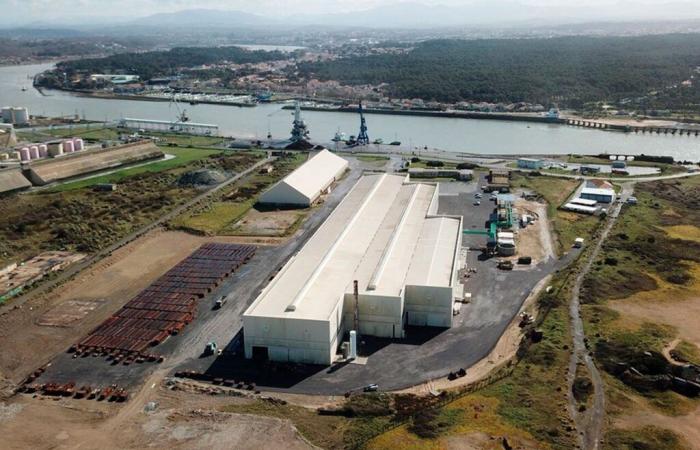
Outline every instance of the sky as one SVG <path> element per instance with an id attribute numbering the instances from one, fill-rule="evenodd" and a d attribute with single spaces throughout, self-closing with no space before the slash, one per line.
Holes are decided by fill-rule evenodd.
<path id="1" fill-rule="evenodd" d="M 81 19 L 96 18 L 103 22 L 118 22 L 152 14 L 197 8 L 235 10 L 275 17 L 303 14 L 329 14 L 362 10 L 406 2 L 408 0 L 0 0 L 0 22 L 4 25 L 23 25 L 34 22 L 53 23 Z M 508 15 L 510 8 L 516 2 L 519 6 L 533 8 L 546 19 L 548 14 L 556 17 L 580 15 L 582 11 L 600 10 L 599 17 L 605 19 L 606 15 L 615 20 L 626 17 L 651 19 L 659 15 L 682 18 L 688 15 L 700 17 L 700 0 L 473 0 L 410 0 L 424 4 L 463 7 L 476 4 L 480 8 L 489 8 L 496 11 L 502 8 L 504 20 L 518 20 Z"/>

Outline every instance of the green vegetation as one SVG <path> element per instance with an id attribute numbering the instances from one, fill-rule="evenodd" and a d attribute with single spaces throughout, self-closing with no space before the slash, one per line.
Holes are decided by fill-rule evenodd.
<path id="1" fill-rule="evenodd" d="M 641 449 L 648 450 L 683 450 L 689 448 L 682 438 L 671 431 L 652 426 L 648 426 L 635 430 L 626 430 L 614 429 L 607 433 L 606 438 L 608 448 L 619 450 L 637 450 Z"/>
<path id="2" fill-rule="evenodd" d="M 548 203 L 548 214 L 557 242 L 557 250 L 560 255 L 567 252 L 572 246 L 576 238 L 581 237 L 585 239 L 591 236 L 600 223 L 600 219 L 594 216 L 584 215 L 559 209 L 577 188 L 580 182 L 572 179 L 541 176 L 530 174 L 513 173 L 511 180 L 512 186 L 516 188 L 523 188 L 536 192 Z"/>
<path id="3" fill-rule="evenodd" d="M 235 224 L 256 202 L 258 196 L 274 183 L 292 171 L 305 161 L 306 154 L 296 153 L 292 157 L 278 160 L 273 164 L 274 170 L 270 173 L 254 173 L 240 180 L 228 187 L 212 198 L 210 202 L 203 204 L 174 220 L 170 225 L 176 228 L 209 235 L 237 235 Z"/>
<path id="4" fill-rule="evenodd" d="M 387 54 L 364 56 L 300 64 L 301 74 L 353 84 L 388 84 L 385 94 L 400 98 L 418 98 L 448 102 L 467 101 L 513 102 L 525 101 L 547 105 L 555 103 L 563 107 L 581 108 L 588 102 L 634 98 L 640 108 L 697 108 L 700 101 L 700 88 L 695 87 L 664 90 L 667 86 L 674 86 L 689 78 L 700 63 L 700 34 L 680 34 L 632 37 L 585 37 L 581 36 L 546 39 L 505 40 L 501 39 L 465 40 L 435 40 L 419 43 L 406 54 Z M 658 91 L 650 96 L 649 91 Z"/>
<path id="5" fill-rule="evenodd" d="M 639 200 L 638 205 L 623 206 L 623 212 L 584 283 L 581 298 L 584 303 L 582 310 L 587 337 L 597 363 L 605 372 L 606 396 L 610 399 L 606 409 L 611 416 L 633 414 L 634 405 L 646 405 L 652 412 L 670 416 L 686 415 L 697 408 L 698 401 L 673 391 L 667 375 L 679 373 L 663 354 L 665 347 L 682 331 L 659 318 L 641 312 L 635 315 L 622 314 L 613 309 L 618 298 L 633 307 L 658 303 L 659 308 L 666 302 L 673 302 L 684 296 L 692 296 L 697 282 L 693 276 L 700 258 L 700 242 L 680 239 L 685 234 L 675 235 L 681 230 L 692 230 L 700 217 L 700 179 L 694 178 L 637 184 L 635 194 Z M 687 448 L 678 436 L 667 430 L 649 427 L 633 430 L 610 429 L 607 436 L 610 448 L 631 448 L 666 449 Z M 691 361 L 700 353 L 695 345 L 683 341 L 670 353 Z"/>
<path id="6" fill-rule="evenodd" d="M 121 53 L 102 58 L 94 58 L 60 62 L 57 66 L 56 72 L 65 72 L 70 75 L 77 73 L 101 73 L 116 74 L 120 73 L 138 75 L 143 80 L 148 80 L 155 77 L 176 74 L 178 69 L 226 62 L 241 64 L 254 63 L 286 59 L 288 55 L 278 51 L 251 51 L 238 47 L 232 46 L 230 47 L 178 47 L 165 51 L 154 51 L 138 53 Z M 59 81 L 61 77 L 56 77 L 55 81 Z"/>
<path id="7" fill-rule="evenodd" d="M 247 153 L 224 154 L 207 150 L 183 149 L 182 160 L 176 165 L 168 165 L 169 160 L 147 166 L 130 168 L 117 173 L 79 182 L 71 183 L 53 191 L 42 191 L 33 194 L 8 196 L 0 199 L 0 208 L 3 212 L 0 222 L 0 265 L 12 261 L 21 261 L 42 251 L 67 249 L 91 253 L 103 248 L 143 226 L 161 217 L 200 193 L 196 188 L 179 186 L 177 182 L 183 172 L 204 167 L 234 172 L 250 166 L 260 157 L 260 153 Z M 117 191 L 95 193 L 88 187 L 94 183 L 119 180 Z"/>
<path id="8" fill-rule="evenodd" d="M 667 282 L 683 286 L 691 281 L 688 261 L 700 263 L 700 242 L 670 237 L 661 227 L 695 224 L 700 220 L 700 178 L 694 177 L 686 180 L 638 184 L 636 193 L 639 203 L 633 206 L 626 206 L 611 235 L 604 245 L 602 254 L 584 283 L 583 300 L 589 303 L 627 297 L 637 292 L 653 290 L 659 285 L 650 274 L 657 275 Z"/>
<path id="9" fill-rule="evenodd" d="M 678 361 L 687 362 L 697 365 L 700 365 L 700 349 L 694 344 L 685 340 L 681 340 L 675 347 L 675 348 L 671 350 L 671 354 L 674 359 Z"/>
<path id="10" fill-rule="evenodd" d="M 204 160 L 213 156 L 222 154 L 224 151 L 218 150 L 191 148 L 162 147 L 164 153 L 175 156 L 174 158 L 153 162 L 119 170 L 113 173 L 62 184 L 49 190 L 49 192 L 62 192 L 80 189 L 102 183 L 118 183 L 127 178 L 143 173 L 155 173 L 179 167 L 185 166 L 195 161 Z"/>

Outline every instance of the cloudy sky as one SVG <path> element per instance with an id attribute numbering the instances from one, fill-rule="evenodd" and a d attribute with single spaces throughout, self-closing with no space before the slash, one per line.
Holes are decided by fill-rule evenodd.
<path id="1" fill-rule="evenodd" d="M 151 14 L 197 8 L 237 10 L 271 16 L 283 16 L 303 14 L 326 14 L 362 10 L 406 2 L 408 0 L 0 0 L 0 23 L 7 25 L 22 25 L 34 22 L 51 23 L 79 18 L 98 18 L 102 21 L 122 21 Z M 509 7 L 516 3 L 520 6 L 533 8 L 543 15 L 552 14 L 552 17 L 575 16 L 585 10 L 600 10 L 599 15 L 603 20 L 607 17 L 617 20 L 628 15 L 631 19 L 642 18 L 649 19 L 660 15 L 664 18 L 691 16 L 700 17 L 700 0 L 423 0 L 410 0 L 416 3 L 461 7 L 473 5 L 477 8 L 503 9 L 504 20 L 518 20 L 509 13 Z"/>

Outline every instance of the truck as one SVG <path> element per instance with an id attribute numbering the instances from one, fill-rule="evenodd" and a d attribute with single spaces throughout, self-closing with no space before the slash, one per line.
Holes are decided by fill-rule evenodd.
<path id="1" fill-rule="evenodd" d="M 203 353 L 203 356 L 208 356 L 213 355 L 217 353 L 217 345 L 216 343 L 212 341 L 213 342 L 208 342 L 205 346 Z"/>
<path id="2" fill-rule="evenodd" d="M 214 309 L 219 309 L 223 307 L 223 306 L 227 301 L 227 297 L 225 296 L 220 296 L 222 297 L 216 300 L 214 305 Z"/>
<path id="3" fill-rule="evenodd" d="M 582 248 L 584 244 L 584 239 L 582 238 L 576 238 L 574 244 L 574 248 Z"/>
<path id="4" fill-rule="evenodd" d="M 514 266 L 512 261 L 508 260 L 501 260 L 503 261 L 499 261 L 497 267 L 502 270 L 513 270 Z"/>

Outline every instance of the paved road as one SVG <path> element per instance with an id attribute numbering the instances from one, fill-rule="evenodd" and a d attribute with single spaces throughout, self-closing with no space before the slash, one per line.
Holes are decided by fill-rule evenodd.
<path id="1" fill-rule="evenodd" d="M 201 194 L 154 221 L 131 233 L 113 244 L 63 271 L 55 278 L 44 283 L 27 293 L 0 305 L 0 315 L 4 314 L 12 309 L 22 305 L 31 298 L 48 292 L 58 285 L 68 280 L 81 271 L 85 269 L 126 244 L 173 219 L 201 201 L 233 183 L 255 171 L 260 167 L 275 160 L 275 156 L 260 161 L 247 169 L 230 178 L 226 181 Z"/>

